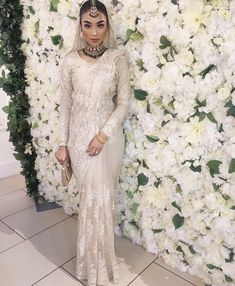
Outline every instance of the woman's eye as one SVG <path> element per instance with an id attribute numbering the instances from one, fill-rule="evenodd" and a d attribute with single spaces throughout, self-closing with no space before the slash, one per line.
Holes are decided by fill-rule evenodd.
<path id="1" fill-rule="evenodd" d="M 90 25 L 88 24 L 84 24 L 85 29 L 86 28 L 90 28 Z"/>
<path id="2" fill-rule="evenodd" d="M 99 24 L 98 26 L 99 28 L 103 28 L 104 26 L 104 24 Z"/>

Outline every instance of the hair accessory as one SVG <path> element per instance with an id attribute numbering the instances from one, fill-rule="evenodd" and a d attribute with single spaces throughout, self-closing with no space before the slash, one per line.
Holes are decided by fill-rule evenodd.
<path id="1" fill-rule="evenodd" d="M 99 14 L 98 10 L 96 6 L 96 0 L 92 0 L 91 3 L 90 11 L 89 15 L 94 18 L 96 18 Z"/>

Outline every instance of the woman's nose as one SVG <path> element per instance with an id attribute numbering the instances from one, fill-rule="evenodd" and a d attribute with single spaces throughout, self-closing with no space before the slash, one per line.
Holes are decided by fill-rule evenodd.
<path id="1" fill-rule="evenodd" d="M 95 27 L 93 30 L 93 35 L 97 35 L 97 31 Z"/>

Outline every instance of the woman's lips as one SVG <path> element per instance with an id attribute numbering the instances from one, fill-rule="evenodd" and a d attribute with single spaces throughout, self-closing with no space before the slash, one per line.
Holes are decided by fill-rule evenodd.
<path id="1" fill-rule="evenodd" d="M 100 40 L 98 39 L 92 39 L 90 40 L 94 43 L 96 43 Z"/>

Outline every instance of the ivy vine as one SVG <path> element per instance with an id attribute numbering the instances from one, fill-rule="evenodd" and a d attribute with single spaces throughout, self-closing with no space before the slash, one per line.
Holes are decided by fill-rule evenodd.
<path id="1" fill-rule="evenodd" d="M 10 133 L 9 141 L 13 143 L 15 153 L 13 154 L 16 159 L 20 161 L 22 169 L 21 173 L 25 178 L 27 193 L 29 196 L 36 197 L 38 193 L 38 189 L 39 181 L 37 180 L 35 167 L 36 151 L 32 144 L 31 125 L 27 120 L 30 115 L 29 108 L 30 107 L 28 97 L 25 93 L 25 88 L 27 85 L 26 79 L 24 71 L 26 58 L 21 48 L 23 41 L 21 38 L 21 24 L 24 16 L 23 13 L 23 6 L 21 5 L 19 0 L 0 0 L 0 67 L 4 67 L 0 76 L 0 86 L 7 94 L 10 98 L 9 105 L 4 107 L 3 111 L 7 113 L 7 129 Z"/>

